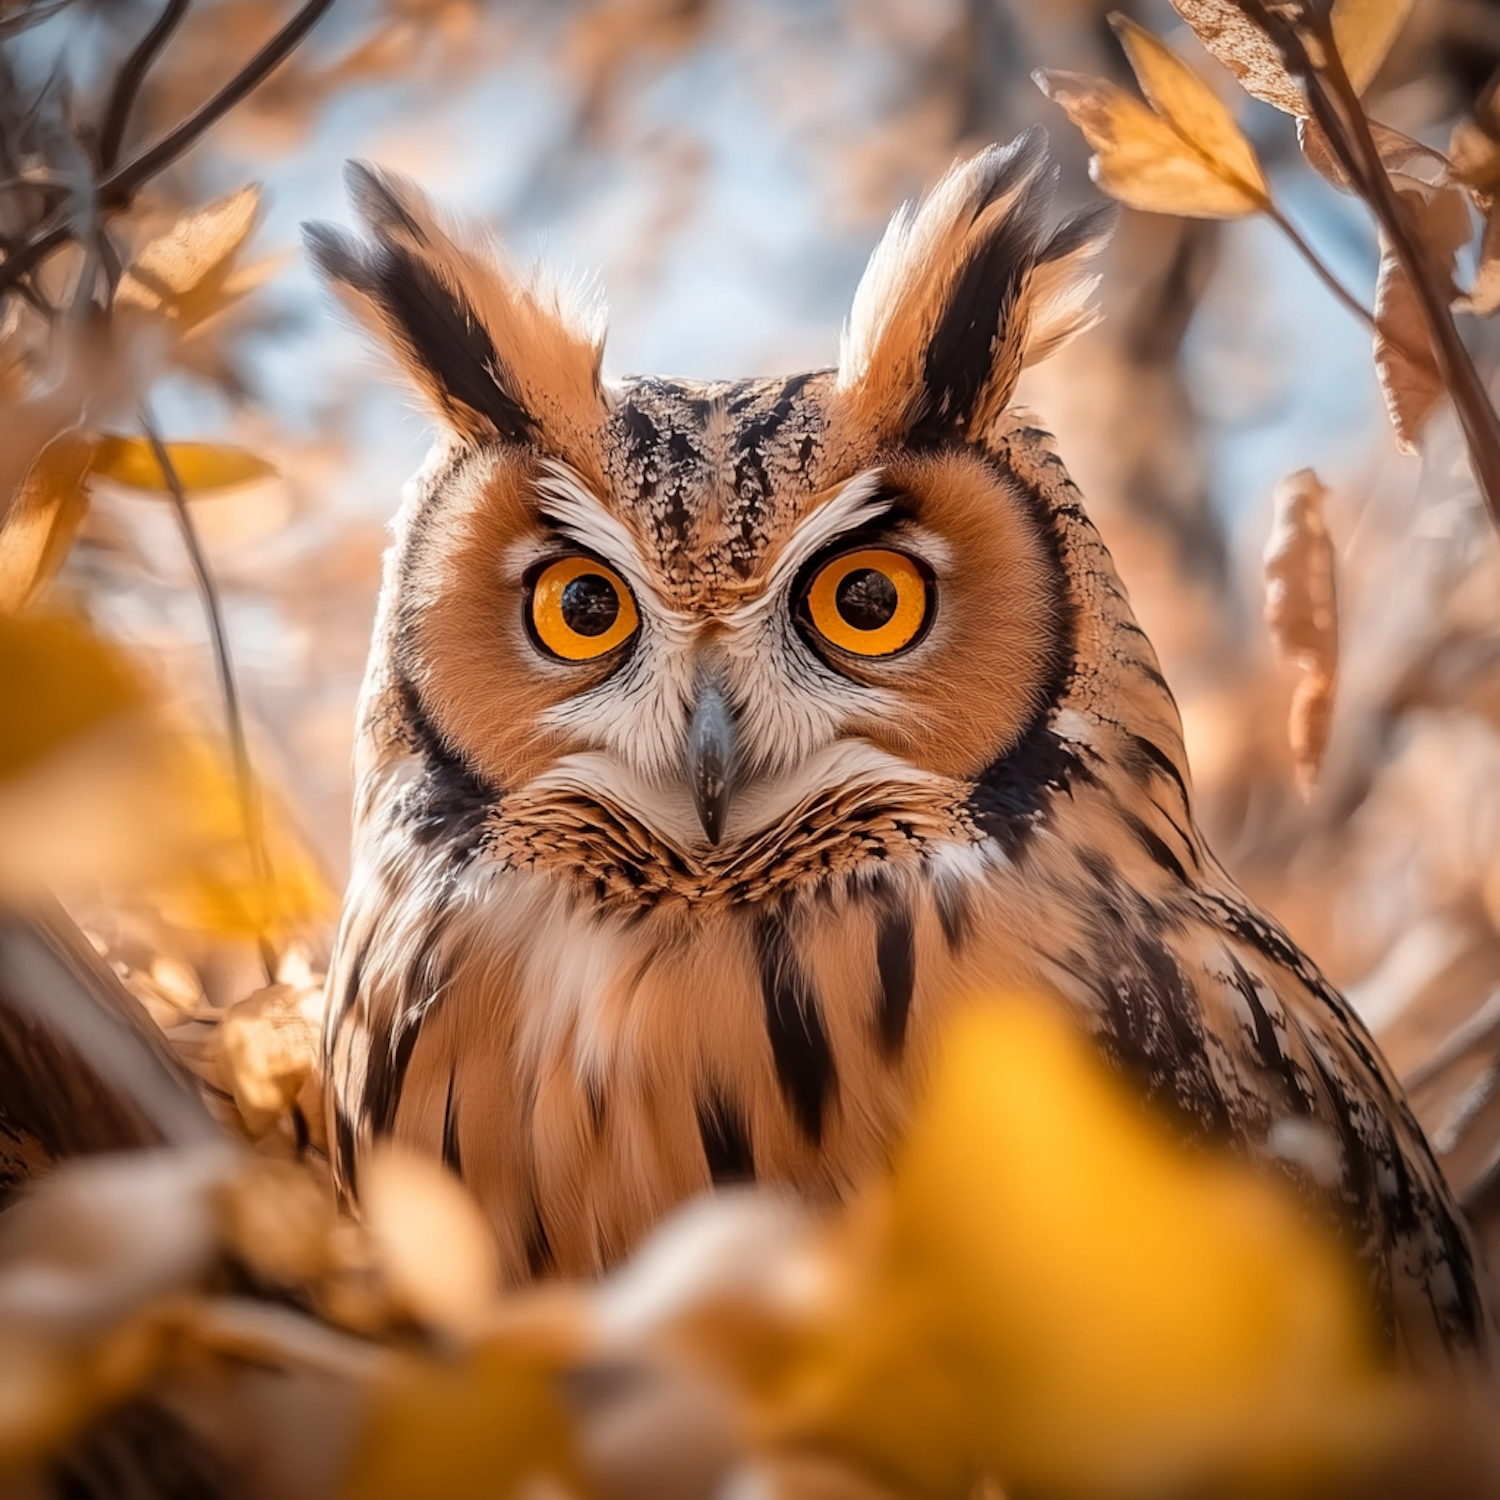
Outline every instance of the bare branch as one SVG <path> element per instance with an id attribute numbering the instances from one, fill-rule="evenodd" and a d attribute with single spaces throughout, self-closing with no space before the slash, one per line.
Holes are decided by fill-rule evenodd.
<path id="1" fill-rule="evenodd" d="M 116 166 L 131 112 L 140 89 L 150 68 L 190 8 L 192 0 L 168 0 L 162 12 L 125 61 L 116 79 L 100 132 L 97 155 L 100 170 L 107 173 Z"/>

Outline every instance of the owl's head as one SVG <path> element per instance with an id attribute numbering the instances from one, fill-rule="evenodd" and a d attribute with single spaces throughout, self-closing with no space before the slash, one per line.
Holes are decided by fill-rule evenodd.
<path id="1" fill-rule="evenodd" d="M 957 164 L 920 207 L 898 212 L 858 287 L 836 367 L 780 378 L 714 382 L 602 377 L 603 319 L 584 297 L 510 267 L 484 237 L 441 221 L 412 185 L 364 166 L 351 167 L 351 187 L 369 242 L 317 225 L 308 232 L 312 256 L 348 307 L 391 349 L 442 426 L 439 444 L 399 518 L 375 648 L 366 730 L 397 753 L 445 756 L 514 816 L 572 820 L 697 867 L 732 861 L 787 820 L 853 814 L 860 800 L 971 781 L 1015 747 L 1054 697 L 1066 666 L 1066 594 L 1056 539 L 1036 497 L 996 456 L 992 439 L 1021 371 L 1092 321 L 1080 263 L 1102 244 L 1111 214 L 1102 206 L 1051 224 L 1053 177 L 1040 131 Z"/>

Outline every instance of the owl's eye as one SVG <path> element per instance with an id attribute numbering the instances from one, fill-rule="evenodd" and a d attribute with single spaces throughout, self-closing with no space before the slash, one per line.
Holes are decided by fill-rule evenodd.
<path id="1" fill-rule="evenodd" d="M 603 656 L 628 640 L 638 628 L 638 615 L 628 586 L 612 569 L 593 558 L 574 556 L 551 562 L 538 575 L 532 587 L 530 618 L 535 635 L 545 650 L 567 661 L 587 661 Z"/>
<path id="2" fill-rule="evenodd" d="M 821 565 L 806 588 L 800 613 L 824 641 L 842 650 L 863 657 L 890 657 L 918 641 L 931 614 L 928 574 L 914 559 L 889 549 L 869 548 L 842 554 Z"/>

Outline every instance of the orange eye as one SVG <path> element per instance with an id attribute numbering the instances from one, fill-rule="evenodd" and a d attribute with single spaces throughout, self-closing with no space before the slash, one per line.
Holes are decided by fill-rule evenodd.
<path id="1" fill-rule="evenodd" d="M 829 643 L 852 654 L 867 657 L 889 657 L 915 642 L 929 617 L 929 594 L 926 573 L 909 557 L 888 549 L 862 549 L 832 559 L 814 575 L 805 597 L 806 614 L 815 630 Z"/>
<path id="2" fill-rule="evenodd" d="M 626 642 L 638 628 L 638 615 L 628 587 L 612 569 L 594 559 L 575 555 L 548 564 L 534 582 L 531 600 L 531 621 L 537 638 L 549 652 L 567 661 L 594 660 Z"/>

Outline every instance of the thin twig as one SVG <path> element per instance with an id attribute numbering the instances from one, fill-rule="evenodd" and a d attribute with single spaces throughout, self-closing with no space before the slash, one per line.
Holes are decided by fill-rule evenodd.
<path id="1" fill-rule="evenodd" d="M 1305 6 L 1300 23 L 1309 27 L 1323 57 L 1319 64 L 1313 62 L 1298 24 L 1262 0 L 1238 0 L 1241 9 L 1274 42 L 1288 71 L 1302 81 L 1314 117 L 1352 186 L 1374 215 L 1416 296 L 1439 375 L 1455 407 L 1466 440 L 1475 482 L 1495 525 L 1500 528 L 1500 420 L 1453 320 L 1446 292 L 1434 275 L 1429 259 L 1414 238 L 1406 209 L 1399 199 L 1370 132 L 1369 122 L 1339 54 L 1327 7 Z"/>
<path id="2" fill-rule="evenodd" d="M 1376 321 L 1370 311 L 1350 292 L 1340 282 L 1274 202 L 1269 202 L 1263 212 L 1293 245 L 1329 291 L 1360 321 L 1373 332 Z"/>
<path id="3" fill-rule="evenodd" d="M 1495 524 L 1500 528 L 1500 419 L 1453 319 L 1446 290 L 1434 273 L 1430 258 L 1412 235 L 1410 220 L 1381 161 L 1368 122 L 1335 44 L 1330 18 L 1319 13 L 1312 21 L 1326 56 L 1324 67 L 1308 84 L 1311 95 L 1328 83 L 1351 128 L 1351 154 L 1362 162 L 1372 190 L 1366 201 L 1374 212 L 1401 267 L 1416 294 L 1441 378 L 1454 404 L 1467 442 L 1476 481 Z"/>
<path id="4" fill-rule="evenodd" d="M 308 0 L 289 22 L 220 90 L 160 140 L 105 176 L 96 189 L 96 206 L 101 213 L 126 207 L 139 187 L 177 159 L 280 64 L 331 7 L 335 0 Z M 0 293 L 6 292 L 36 265 L 75 236 L 66 220 L 55 220 L 0 263 Z"/>
<path id="5" fill-rule="evenodd" d="M 98 165 L 102 172 L 109 173 L 117 164 L 129 118 L 140 89 L 152 65 L 190 8 L 192 0 L 169 0 L 154 23 L 130 53 L 117 75 L 101 128 L 98 145 Z"/>
<path id="6" fill-rule="evenodd" d="M 190 561 L 208 625 L 225 716 L 244 831 L 251 858 L 253 879 L 268 916 L 272 887 L 270 861 L 265 846 L 264 833 L 220 598 L 188 505 L 183 485 L 148 408 L 143 404 L 140 411 L 140 424 L 167 485 L 185 548 Z M 268 983 L 275 983 L 278 957 L 264 929 L 257 940 Z"/>
<path id="7" fill-rule="evenodd" d="M 289 55 L 332 5 L 334 0 L 309 0 L 263 48 L 220 90 L 160 140 L 108 175 L 98 188 L 102 207 L 117 208 L 126 202 L 143 183 L 177 159 L 208 130 L 266 78 Z"/>

